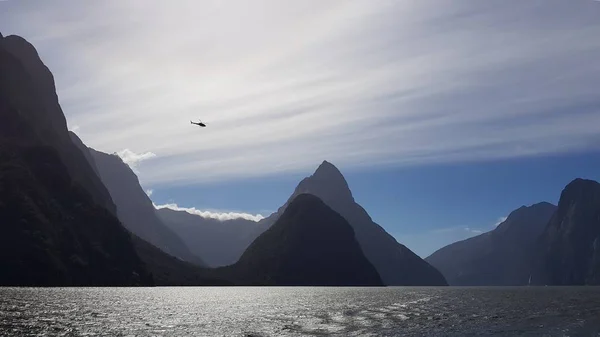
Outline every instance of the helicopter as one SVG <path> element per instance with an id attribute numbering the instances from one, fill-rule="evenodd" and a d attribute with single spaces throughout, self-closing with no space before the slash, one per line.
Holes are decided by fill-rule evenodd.
<path id="1" fill-rule="evenodd" d="M 199 121 L 200 122 L 196 123 L 192 121 L 189 122 L 192 124 L 197 125 L 201 127 L 206 127 L 206 125 L 199 120 Z"/>

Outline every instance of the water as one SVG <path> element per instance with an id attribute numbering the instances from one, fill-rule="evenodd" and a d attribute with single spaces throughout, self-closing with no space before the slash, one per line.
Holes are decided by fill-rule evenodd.
<path id="1" fill-rule="evenodd" d="M 245 336 L 479 336 L 483 335 L 584 336 L 600 336 L 600 288 L 584 287 L 562 288 L 545 287 L 533 288 L 275 288 L 166 287 L 162 288 L 0 288 L 0 336 Z"/>

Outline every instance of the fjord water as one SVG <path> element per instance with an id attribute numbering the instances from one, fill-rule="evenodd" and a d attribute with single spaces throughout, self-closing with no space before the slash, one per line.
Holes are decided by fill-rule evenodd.
<path id="1" fill-rule="evenodd" d="M 162 288 L 0 288 L 0 336 L 314 336 L 472 336 L 479 335 L 600 336 L 600 287 L 451 288 L 359 288 L 211 287 L 166 287 Z"/>

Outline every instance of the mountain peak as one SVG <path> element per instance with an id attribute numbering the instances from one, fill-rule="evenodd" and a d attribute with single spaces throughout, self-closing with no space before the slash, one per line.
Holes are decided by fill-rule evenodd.
<path id="1" fill-rule="evenodd" d="M 320 165 L 312 175 L 304 179 L 297 187 L 295 195 L 302 193 L 308 193 L 316 195 L 320 197 L 327 202 L 329 202 L 337 199 L 338 201 L 342 200 L 354 202 L 354 200 L 348 184 L 340 170 L 331 163 L 325 160 Z"/>
<path id="2" fill-rule="evenodd" d="M 576 178 L 568 184 L 565 188 L 565 190 L 580 189 L 588 189 L 597 188 L 600 184 L 600 183 L 597 182 L 593 180 L 586 179 L 580 178 Z"/>
<path id="3" fill-rule="evenodd" d="M 524 232 L 540 233 L 551 216 L 556 210 L 557 206 L 547 202 L 541 202 L 527 206 L 524 205 L 513 211 L 508 215 L 507 219 L 497 226 L 493 233 L 504 233 L 515 230 L 519 232 L 521 236 L 527 234 Z M 544 219 L 541 221 L 538 219 Z"/>
<path id="4" fill-rule="evenodd" d="M 331 177 L 335 175 L 343 178 L 343 176 L 340 170 L 334 165 L 326 160 L 324 160 L 318 167 L 314 173 L 313 176 L 324 175 Z"/>
<path id="5" fill-rule="evenodd" d="M 334 187 L 345 190 L 349 190 L 349 187 L 343 175 L 339 169 L 334 165 L 328 161 L 324 160 L 319 166 L 313 174 L 307 179 L 314 180 L 320 183 L 326 183 L 329 187 Z"/>
<path id="6" fill-rule="evenodd" d="M 41 59 L 37 50 L 34 45 L 21 36 L 15 35 L 9 35 L 5 37 L 2 37 L 7 46 L 13 54 L 21 59 L 25 59 L 29 62 L 41 62 Z"/>
<path id="7" fill-rule="evenodd" d="M 586 201 L 596 200 L 596 198 L 600 197 L 600 183 L 593 180 L 589 180 L 580 178 L 576 178 L 567 185 L 562 192 L 559 202 L 559 206 L 566 206 L 572 202 L 579 201 Z"/>
<path id="8" fill-rule="evenodd" d="M 271 224 L 278 219 L 293 200 L 300 194 L 311 194 L 318 197 L 331 207 L 336 208 L 342 208 L 351 207 L 354 203 L 354 198 L 347 182 L 341 172 L 331 162 L 324 160 L 318 167 L 313 174 L 302 179 L 295 189 L 294 192 L 283 206 L 279 208 L 277 212 L 264 221 Z"/>
<path id="9" fill-rule="evenodd" d="M 556 206 L 550 203 L 546 202 L 541 202 L 527 206 L 523 205 L 509 214 L 506 220 L 516 220 L 517 218 L 521 218 L 528 215 L 532 213 L 540 212 L 544 212 L 545 210 L 549 210 L 553 211 L 556 207 Z"/>

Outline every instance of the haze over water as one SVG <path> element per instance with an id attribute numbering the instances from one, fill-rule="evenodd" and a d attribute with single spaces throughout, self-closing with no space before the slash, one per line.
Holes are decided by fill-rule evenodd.
<path id="1" fill-rule="evenodd" d="M 600 288 L 576 287 L 500 288 L 273 288 L 168 287 L 160 288 L 0 288 L 0 336 L 342 336 L 466 336 L 473 335 L 600 336 Z"/>

